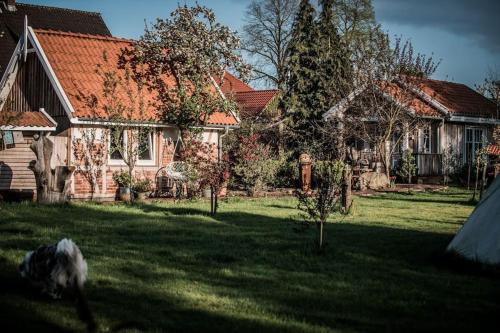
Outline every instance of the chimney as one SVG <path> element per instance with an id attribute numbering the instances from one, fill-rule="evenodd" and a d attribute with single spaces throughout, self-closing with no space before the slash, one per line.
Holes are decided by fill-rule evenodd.
<path id="1" fill-rule="evenodd" d="M 7 11 L 16 11 L 16 0 L 4 0 L 3 3 Z"/>

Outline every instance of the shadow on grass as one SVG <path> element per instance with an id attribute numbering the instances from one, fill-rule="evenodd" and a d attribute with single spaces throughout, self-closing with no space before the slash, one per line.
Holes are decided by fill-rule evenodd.
<path id="1" fill-rule="evenodd" d="M 437 198 L 430 198 L 413 195 L 403 194 L 396 195 L 372 196 L 363 197 L 368 200 L 402 201 L 407 201 L 417 203 L 429 203 L 448 204 L 470 206 L 476 206 L 477 202 L 466 199 L 453 199 L 455 198 L 446 199 L 441 195 Z M 459 196 L 454 193 L 449 195 L 451 197 L 455 196 Z"/>
<path id="2" fill-rule="evenodd" d="M 51 303 L 40 296 L 36 296 L 36 292 L 26 283 L 22 280 L 17 271 L 17 264 L 12 263 L 4 257 L 0 257 L 0 295 L 1 299 L 0 306 L 0 317 L 1 327 L 3 332 L 70 332 L 70 331 L 58 325 L 43 318 L 35 311 L 26 309 L 22 303 L 28 301 L 31 303 L 35 303 L 37 307 L 50 307 Z"/>
<path id="3" fill-rule="evenodd" d="M 71 237 L 77 242 L 89 263 L 90 277 L 87 289 L 91 306 L 98 320 L 110 323 L 110 330 L 169 331 L 195 332 L 206 331 L 272 332 L 289 331 L 315 331 L 326 328 L 363 332 L 390 331 L 461 331 L 477 328 L 478 323 L 490 324 L 499 309 L 496 300 L 500 294 L 496 282 L 479 277 L 471 282 L 469 275 L 456 274 L 433 264 L 434 255 L 443 251 L 452 235 L 371 225 L 367 222 L 328 224 L 326 228 L 327 251 L 322 257 L 312 254 L 315 228 L 296 234 L 287 218 L 245 211 L 223 210 L 214 217 L 210 217 L 207 210 L 196 207 L 181 207 L 146 205 L 123 208 L 88 205 L 77 205 L 62 208 L 36 207 L 11 215 L 2 228 L 12 231 L 0 238 L 0 248 L 10 252 L 10 256 L 63 237 Z M 32 303 L 40 307 L 51 306 L 34 300 L 13 284 L 15 273 L 6 262 L 1 262 L 0 285 L 4 282 L 12 287 L 5 290 L 7 312 L 28 330 L 54 332 L 63 331 L 58 323 L 43 322 L 38 329 L 30 329 L 26 321 Z"/>

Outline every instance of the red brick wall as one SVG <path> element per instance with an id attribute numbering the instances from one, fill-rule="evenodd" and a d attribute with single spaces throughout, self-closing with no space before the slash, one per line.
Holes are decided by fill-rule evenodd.
<path id="1" fill-rule="evenodd" d="M 156 139 L 157 147 L 156 166 L 136 166 L 134 173 L 134 177 L 140 179 L 149 178 L 154 186 L 156 182 L 155 176 L 160 168 L 165 166 L 172 162 L 175 148 L 175 140 L 165 139 L 161 131 L 160 130 Z M 100 174 L 98 178 L 99 192 L 94 194 L 94 198 L 103 198 L 111 200 L 117 197 L 118 193 L 118 187 L 116 183 L 113 179 L 113 173 L 116 172 L 128 170 L 126 166 L 118 166 L 106 165 L 102 168 L 105 170 L 106 177 L 105 191 L 103 185 L 103 178 Z M 75 172 L 74 177 L 74 198 L 79 199 L 87 199 L 91 197 L 91 186 L 89 180 L 80 172 Z M 214 158 L 217 158 L 217 146 L 212 144 L 212 153 Z M 225 189 L 223 189 L 223 195 L 226 193 Z"/>

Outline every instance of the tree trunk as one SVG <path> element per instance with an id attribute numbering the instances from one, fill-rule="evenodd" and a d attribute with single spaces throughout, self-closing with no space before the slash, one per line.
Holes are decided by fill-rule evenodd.
<path id="1" fill-rule="evenodd" d="M 33 171 L 36 182 L 36 188 L 37 202 L 45 204 L 65 202 L 69 200 L 71 180 L 71 176 L 76 168 L 63 166 L 52 169 L 50 163 L 53 151 L 53 142 L 46 136 L 35 135 L 30 148 L 34 152 L 37 159 L 30 162 L 28 168 Z"/>
<path id="2" fill-rule="evenodd" d="M 482 174 L 482 178 L 480 192 L 480 201 L 482 198 L 485 186 L 486 180 L 487 163 L 485 163 L 485 165 L 483 167 Z"/>
<path id="3" fill-rule="evenodd" d="M 215 193 L 213 187 L 211 187 L 210 190 L 211 190 L 210 197 L 210 201 L 211 207 L 210 211 L 211 215 L 215 215 Z"/>
<path id="4" fill-rule="evenodd" d="M 479 171 L 479 164 L 476 164 L 476 170 L 475 185 L 473 193 L 473 197 L 472 200 L 474 201 L 476 199 L 476 195 L 478 187 Z"/>
<path id="5" fill-rule="evenodd" d="M 323 249 L 323 245 L 324 229 L 324 221 L 320 221 L 319 226 L 319 234 L 318 245 L 318 249 L 321 251 Z"/>
<path id="6" fill-rule="evenodd" d="M 218 207 L 218 192 L 215 192 L 214 199 L 214 210 L 213 215 L 216 215 Z"/>
<path id="7" fill-rule="evenodd" d="M 343 209 L 344 213 L 348 213 L 352 203 L 352 171 L 350 167 L 348 166 L 347 165 L 344 171 L 344 179 L 342 195 L 342 199 Z"/>

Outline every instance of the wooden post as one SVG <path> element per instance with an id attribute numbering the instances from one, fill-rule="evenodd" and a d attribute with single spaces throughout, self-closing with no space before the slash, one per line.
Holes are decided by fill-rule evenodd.
<path id="1" fill-rule="evenodd" d="M 300 172 L 300 187 L 302 191 L 306 193 L 311 191 L 311 173 L 312 161 L 310 155 L 304 153 L 302 154 L 301 154 L 299 158 Z"/>

